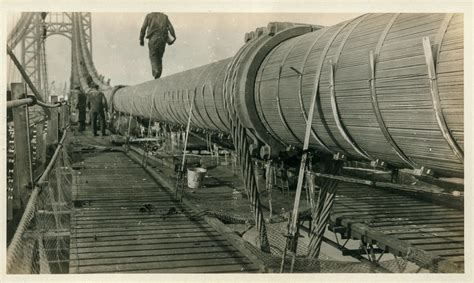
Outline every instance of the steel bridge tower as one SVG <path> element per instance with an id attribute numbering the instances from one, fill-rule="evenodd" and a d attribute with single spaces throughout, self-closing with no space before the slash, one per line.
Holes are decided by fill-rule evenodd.
<path id="1" fill-rule="evenodd" d="M 71 40 L 71 51 L 72 49 L 73 26 L 72 21 L 72 13 L 62 12 L 54 12 L 50 13 L 42 12 L 36 12 L 32 13 L 23 13 L 22 18 L 24 21 L 24 27 L 20 27 L 18 31 L 19 35 L 10 42 L 12 49 L 19 43 L 21 48 L 20 62 L 33 83 L 42 94 L 44 99 L 47 101 L 49 100 L 48 88 L 48 81 L 47 64 L 45 48 L 46 39 L 50 36 L 55 35 L 61 35 Z M 89 12 L 81 13 L 81 19 L 87 45 L 92 57 L 91 15 Z"/>

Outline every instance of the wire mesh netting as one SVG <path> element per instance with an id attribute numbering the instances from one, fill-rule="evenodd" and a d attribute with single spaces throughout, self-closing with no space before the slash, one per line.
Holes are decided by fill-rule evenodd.
<path id="1" fill-rule="evenodd" d="M 36 186 L 33 190 L 15 234 L 8 248 L 7 263 L 7 272 L 11 274 L 61 273 L 68 273 L 69 245 L 69 227 L 71 203 L 71 160 L 66 151 L 63 149 L 60 151 L 53 168 L 46 177 L 46 183 L 40 187 Z"/>

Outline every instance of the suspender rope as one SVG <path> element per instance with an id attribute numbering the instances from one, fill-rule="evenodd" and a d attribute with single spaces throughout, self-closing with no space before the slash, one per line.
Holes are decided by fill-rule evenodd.
<path id="1" fill-rule="evenodd" d="M 147 138 L 146 142 L 145 149 L 143 152 L 142 165 L 145 167 L 147 167 L 147 161 L 149 153 L 149 145 L 151 133 L 151 126 L 152 116 L 154 105 L 154 98 L 153 96 L 153 100 L 150 106 L 150 112 L 148 124 L 148 129 Z"/>
<path id="2" fill-rule="evenodd" d="M 132 113 L 131 112 L 129 116 L 128 127 L 127 133 L 126 144 L 126 151 L 128 151 L 129 147 L 130 136 L 131 124 L 132 117 Z"/>
<path id="3" fill-rule="evenodd" d="M 282 260 L 280 270 L 280 272 L 283 272 L 286 252 L 289 242 L 294 242 L 296 241 L 295 237 L 297 237 L 296 232 L 297 229 L 298 213 L 300 198 L 304 176 L 305 172 L 306 162 L 308 156 L 309 140 L 310 142 L 312 124 L 316 101 L 316 93 L 319 91 L 314 91 L 311 100 L 310 109 L 308 114 L 308 118 L 306 122 L 305 139 L 304 137 L 303 153 L 300 164 L 298 179 L 295 198 L 294 202 L 293 211 L 291 215 L 291 221 L 289 225 L 287 243 L 283 252 Z M 294 252 L 292 262 L 296 255 L 296 250 L 292 252 Z"/>
<path id="4" fill-rule="evenodd" d="M 298 232 L 298 219 L 299 213 L 298 213 L 301 194 L 306 168 L 306 163 L 308 156 L 308 151 L 312 128 L 312 124 L 316 102 L 319 91 L 319 87 L 321 71 L 328 51 L 330 49 L 331 45 L 339 33 L 347 26 L 355 20 L 349 21 L 342 25 L 338 29 L 331 37 L 331 38 L 326 45 L 321 55 L 318 68 L 316 74 L 313 92 L 311 98 L 311 102 L 307 120 L 306 121 L 306 125 L 305 136 L 303 146 L 303 154 L 301 158 L 295 197 L 293 209 L 291 216 L 291 222 L 289 223 L 287 239 L 283 254 L 280 268 L 280 272 L 284 272 L 285 256 L 289 245 L 292 256 L 291 271 L 292 271 L 296 255 Z"/>
<path id="5" fill-rule="evenodd" d="M 224 104 L 226 111 L 226 115 L 235 149 L 238 160 L 241 166 L 245 189 L 250 202 L 251 209 L 254 214 L 256 226 L 259 236 L 260 249 L 265 252 L 270 253 L 270 245 L 268 239 L 267 232 L 263 215 L 262 206 L 260 200 L 260 195 L 256 183 L 250 152 L 248 151 L 249 143 L 247 140 L 247 131 L 240 121 L 234 107 L 234 87 L 236 83 L 236 73 L 242 57 L 242 54 L 247 51 L 252 41 L 248 44 L 241 48 L 230 64 L 227 67 L 224 80 Z"/>
<path id="6" fill-rule="evenodd" d="M 187 124 L 185 138 L 183 152 L 181 165 L 178 174 L 177 178 L 175 194 L 175 198 L 177 199 L 178 189 L 179 183 L 181 180 L 181 190 L 180 201 L 182 201 L 183 196 L 184 184 L 184 180 L 183 182 L 184 176 L 184 172 L 186 157 L 186 152 L 191 121 L 195 95 L 196 95 L 196 91 L 194 91 L 192 97 L 191 103 L 189 111 Z"/>
<path id="7" fill-rule="evenodd" d="M 320 252 L 323 236 L 326 229 L 326 224 L 330 214 L 331 209 L 335 199 L 337 186 L 339 181 L 326 179 L 327 180 L 323 180 L 319 193 L 318 201 L 312 215 L 313 219 L 311 226 L 312 228 L 311 233 L 311 237 L 309 247 L 309 252 L 308 256 L 311 258 L 317 258 Z M 339 174 L 343 164 L 340 160 L 332 163 L 330 168 L 326 171 L 330 174 L 336 175 Z"/>

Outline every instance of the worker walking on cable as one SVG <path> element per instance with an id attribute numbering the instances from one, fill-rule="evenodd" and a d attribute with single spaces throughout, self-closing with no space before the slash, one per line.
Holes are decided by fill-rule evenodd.
<path id="1" fill-rule="evenodd" d="M 164 13 L 155 12 L 147 14 L 140 32 L 140 45 L 144 46 L 145 33 L 148 40 L 149 53 L 152 69 L 152 74 L 155 79 L 160 78 L 162 73 L 162 60 L 166 44 L 173 44 L 176 39 L 175 32 L 173 26 L 168 18 Z"/>
<path id="2" fill-rule="evenodd" d="M 81 91 L 80 87 L 78 86 L 76 87 L 75 87 L 74 91 L 77 95 L 77 100 L 76 109 L 78 110 L 78 114 L 79 130 L 81 132 L 85 130 L 86 114 L 87 101 L 87 97 L 85 93 Z"/>
<path id="3" fill-rule="evenodd" d="M 92 129 L 94 136 L 98 136 L 97 131 L 97 123 L 99 119 L 101 130 L 102 136 L 106 136 L 106 129 L 105 112 L 107 112 L 107 103 L 104 94 L 98 89 L 98 85 L 94 83 L 91 84 L 91 89 L 88 94 L 88 106 L 90 110 L 91 115 L 91 119 Z"/>

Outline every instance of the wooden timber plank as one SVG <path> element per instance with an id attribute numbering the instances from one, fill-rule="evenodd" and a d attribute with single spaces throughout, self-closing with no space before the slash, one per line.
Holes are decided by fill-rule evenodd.
<path id="1" fill-rule="evenodd" d="M 128 264 L 133 264 L 140 263 L 145 264 L 156 263 L 162 261 L 167 261 L 165 262 L 174 261 L 196 260 L 217 259 L 226 259 L 230 256 L 233 258 L 243 258 L 243 256 L 235 252 L 229 251 L 220 252 L 218 251 L 197 253 L 193 253 L 190 251 L 184 254 L 164 255 L 148 255 L 140 257 L 113 258 L 101 259 L 88 259 L 72 260 L 68 263 L 73 268 L 76 266 L 80 266 L 81 268 L 87 266 L 113 265 Z M 251 263 L 245 260 L 241 260 L 246 263 Z"/>
<path id="2" fill-rule="evenodd" d="M 145 181 L 149 181 L 149 176 L 147 176 L 144 172 L 140 173 L 114 173 L 109 171 L 107 174 L 103 174 L 99 175 L 98 174 L 88 173 L 87 175 L 83 174 L 81 174 L 82 179 L 81 177 L 80 181 L 86 183 L 91 181 L 89 180 L 94 180 L 113 181 L 118 183 L 120 182 L 131 183 L 140 182 L 144 184 L 148 183 L 153 184 L 153 182 L 143 182 Z M 116 179 L 109 179 L 112 177 L 116 177 Z"/>
<path id="3" fill-rule="evenodd" d="M 447 227 L 463 228 L 464 222 L 462 219 L 453 221 L 454 220 L 448 220 L 450 221 L 446 223 L 441 218 L 440 222 L 417 223 L 415 224 L 407 223 L 403 222 L 403 227 L 409 227 L 407 228 L 414 227 L 422 227 L 438 229 L 442 228 L 447 229 L 449 228 Z M 388 222 L 387 223 L 381 222 L 370 223 L 370 227 L 375 228 L 381 228 L 389 226 L 394 229 L 393 224 L 394 223 Z"/>
<path id="4" fill-rule="evenodd" d="M 452 231 L 452 230 L 444 232 L 427 232 L 413 231 L 412 233 L 404 231 L 398 231 L 400 230 L 392 232 L 390 231 L 385 231 L 384 234 L 393 236 L 400 240 L 411 239 L 417 239 L 427 237 L 425 238 L 440 237 L 464 237 L 464 231 Z"/>
<path id="5" fill-rule="evenodd" d="M 179 267 L 169 267 L 165 269 L 159 269 L 137 270 L 129 270 L 123 272 L 130 273 L 231 273 L 246 272 L 244 273 L 251 272 L 257 272 L 258 270 L 257 268 L 251 265 L 233 264 L 221 264 L 216 266 L 201 266 L 193 267 L 195 266 Z"/>
<path id="6" fill-rule="evenodd" d="M 138 174 L 143 175 L 144 173 L 142 168 L 138 165 L 132 166 L 132 164 L 111 164 L 110 167 L 105 167 L 108 165 L 104 165 L 104 167 L 96 168 L 88 168 L 86 167 L 74 169 L 77 171 L 82 173 L 80 174 L 86 176 L 96 174 L 96 175 L 101 174 L 113 175 L 116 174 L 125 174 L 129 175 Z M 123 167 L 118 167 L 119 165 L 123 165 Z M 126 167 L 124 166 L 127 165 Z"/>
<path id="7" fill-rule="evenodd" d="M 411 220 L 395 222 L 377 226 L 368 224 L 371 228 L 378 229 L 382 231 L 385 230 L 401 228 L 423 228 L 436 229 L 440 228 L 444 230 L 464 230 L 464 226 L 463 219 L 451 220 L 453 219 L 442 220 L 444 219 L 438 220 L 422 220 L 418 219 L 415 221 L 411 221 Z"/>
<path id="8" fill-rule="evenodd" d="M 438 235 L 439 233 L 458 232 L 458 231 L 462 232 L 465 230 L 462 228 L 457 228 L 443 229 L 433 228 L 420 226 L 418 227 L 411 228 L 403 227 L 399 228 L 395 227 L 395 228 L 388 227 L 385 229 L 378 229 L 376 230 L 384 233 L 388 235 L 405 234 L 416 234 L 420 233 L 421 236 L 424 233 L 435 233 L 432 235 Z"/>
<path id="9" fill-rule="evenodd" d="M 222 253 L 224 256 L 226 252 L 228 258 L 229 254 L 238 252 L 238 250 L 231 246 L 209 246 L 200 246 L 188 247 L 187 249 L 183 249 L 178 246 L 173 249 L 164 249 L 144 250 L 124 252 L 114 253 L 90 253 L 78 254 L 73 258 L 70 259 L 76 263 L 72 265 L 90 265 L 94 260 L 96 264 L 99 263 L 105 265 L 110 263 L 105 260 L 114 259 L 119 259 L 137 258 L 161 256 L 167 256 L 172 257 L 172 256 L 195 255 L 201 255 L 217 253 Z M 90 260 L 89 264 L 88 264 L 83 260 Z M 236 255 L 239 257 L 242 255 Z M 80 262 L 82 264 L 77 264 Z"/>
<path id="10" fill-rule="evenodd" d="M 157 189 L 152 187 L 144 189 L 141 189 L 129 187 L 115 188 L 110 188 L 108 193 L 105 189 L 99 188 L 94 188 L 90 190 L 86 191 L 78 191 L 77 193 L 82 196 L 86 197 L 90 197 L 91 200 L 102 198 L 106 199 L 111 198 L 116 198 L 119 196 L 124 197 L 124 200 L 134 196 L 138 199 L 144 197 L 148 194 L 151 198 L 166 197 L 166 195 L 161 192 L 157 191 Z"/>
<path id="11" fill-rule="evenodd" d="M 390 229 L 390 226 L 409 225 L 424 225 L 429 224 L 452 223 L 463 223 L 463 217 L 447 217 L 440 219 L 435 215 L 435 216 L 430 215 L 426 216 L 421 216 L 416 218 L 406 217 L 401 217 L 394 214 L 394 218 L 389 222 L 384 220 L 381 225 L 377 226 L 375 224 L 379 223 L 377 217 L 370 217 L 372 216 L 364 217 L 358 217 L 356 216 L 352 218 L 347 217 L 342 219 L 343 220 L 337 223 L 347 224 L 357 222 L 365 223 L 372 228 L 377 228 L 381 227 L 380 230 L 386 229 Z"/>
<path id="12" fill-rule="evenodd" d="M 127 200 L 129 199 L 121 199 L 113 200 L 113 202 L 109 200 L 79 200 L 82 201 L 86 206 L 80 208 L 88 209 L 86 208 L 101 207 L 120 207 L 124 206 L 125 207 L 130 206 L 141 205 L 145 203 L 149 203 L 153 204 L 163 202 L 168 202 L 167 198 L 161 197 L 157 197 L 155 198 L 150 198 L 148 202 L 144 202 L 145 200 L 144 198 Z"/>
<path id="13" fill-rule="evenodd" d="M 166 221 L 168 220 L 162 217 L 158 217 L 161 219 L 153 219 L 155 218 L 147 219 L 139 219 L 135 221 L 131 221 L 125 228 L 131 229 L 135 229 L 146 226 L 151 227 L 155 226 L 159 226 L 164 228 L 169 227 L 208 227 L 202 222 L 194 221 L 184 218 L 180 219 L 176 219 L 172 222 Z M 105 222 L 100 226 L 86 225 L 79 223 L 75 224 L 75 229 L 83 231 L 89 229 L 94 229 L 98 227 L 101 227 L 105 229 L 104 232 L 107 228 L 124 227 L 119 224 L 123 224 L 122 222 L 118 223 Z M 142 220 L 150 220 L 144 223 Z"/>
<path id="14" fill-rule="evenodd" d="M 99 186 L 89 184 L 79 183 L 81 184 L 81 188 L 83 191 L 92 192 L 107 190 L 109 190 L 113 192 L 136 190 L 141 191 L 150 191 L 148 190 L 160 192 L 160 187 L 155 184 L 151 184 L 147 185 L 143 184 L 117 184 L 113 185 L 109 184 L 105 184 L 99 187 Z"/>
<path id="15" fill-rule="evenodd" d="M 107 221 L 108 224 L 121 225 L 119 224 L 128 225 L 135 225 L 138 223 L 140 223 L 144 225 L 147 223 L 154 222 L 156 223 L 160 221 L 166 221 L 168 220 L 156 219 L 156 217 L 149 217 L 151 218 L 132 219 L 134 218 L 126 219 L 120 219 L 113 221 Z M 85 221 L 81 221 L 79 222 L 74 220 L 76 224 L 82 225 L 86 225 L 93 224 L 95 228 L 96 227 L 98 228 L 102 227 L 100 223 L 101 221 L 93 220 Z M 188 220 L 184 219 L 183 217 L 183 222 Z M 171 222 L 175 222 L 179 220 L 174 220 Z"/>
<path id="16" fill-rule="evenodd" d="M 464 263 L 465 258 L 463 257 L 465 256 L 452 256 L 449 255 L 445 256 L 440 256 L 447 259 L 453 262 L 458 263 Z"/>
<path id="17" fill-rule="evenodd" d="M 373 227 L 370 225 L 368 226 L 374 229 L 385 232 L 388 231 L 407 231 L 405 232 L 414 231 L 422 231 L 439 232 L 454 231 L 452 230 L 459 231 L 463 231 L 465 227 L 457 225 L 453 225 L 449 226 L 449 224 L 443 223 L 437 223 L 435 224 L 407 224 L 406 226 L 401 224 L 396 226 L 395 225 L 391 226 L 384 226 L 383 228 L 379 227 Z"/>
<path id="18" fill-rule="evenodd" d="M 358 220 L 360 222 L 368 221 L 373 219 L 374 221 L 378 218 L 398 218 L 402 221 L 406 221 L 420 219 L 435 219 L 437 220 L 441 218 L 439 214 L 426 213 L 426 214 L 418 211 L 416 212 L 421 214 L 418 217 L 411 212 L 401 212 L 394 214 L 385 213 L 373 214 L 369 212 L 360 212 L 354 211 L 353 214 L 347 213 L 337 214 L 330 216 L 338 223 L 344 223 L 348 221 L 354 222 Z M 449 219 L 463 219 L 463 215 L 442 215 L 444 220 Z"/>
<path id="19" fill-rule="evenodd" d="M 341 205 L 345 204 L 347 205 L 351 204 L 368 203 L 400 203 L 401 201 L 416 202 L 418 201 L 402 196 L 394 196 L 389 198 L 388 199 L 386 195 L 379 195 L 367 197 L 360 196 L 354 196 L 356 195 L 349 197 L 344 195 L 340 195 L 335 198 L 336 205 Z"/>
<path id="20" fill-rule="evenodd" d="M 163 193 L 158 192 L 156 187 L 151 187 L 142 189 L 132 186 L 128 187 L 121 187 L 97 188 L 93 188 L 87 191 L 83 190 L 76 190 L 76 194 L 86 197 L 91 197 L 90 201 L 100 201 L 99 197 L 100 198 L 105 198 L 104 201 L 108 200 L 107 199 L 106 190 L 110 190 L 109 193 L 112 197 L 124 195 L 125 199 L 121 201 L 123 202 L 125 201 L 131 197 L 133 193 L 137 193 L 137 199 L 142 199 L 145 197 L 145 193 L 148 192 L 154 197 L 151 199 L 159 199 L 160 197 L 164 200 L 166 200 L 166 195 L 162 194 Z M 119 202 L 122 200 L 118 199 L 116 200 Z"/>
<path id="21" fill-rule="evenodd" d="M 118 200 L 123 202 L 126 201 L 136 201 L 134 202 L 140 201 L 143 203 L 149 203 L 145 200 L 149 199 L 152 200 L 159 200 L 163 200 L 162 195 L 151 194 L 148 198 L 146 194 L 131 195 L 125 194 L 127 195 L 114 195 L 112 194 L 108 196 L 105 194 L 95 195 L 95 196 L 90 194 L 84 193 L 76 193 L 77 195 L 77 199 L 75 200 L 82 201 L 91 201 Z"/>
<path id="22" fill-rule="evenodd" d="M 106 258 L 134 256 L 159 255 L 166 254 L 180 253 L 181 252 L 185 253 L 189 250 L 191 253 L 194 250 L 202 252 L 208 250 L 218 249 L 220 251 L 228 250 L 233 252 L 234 248 L 232 246 L 225 242 L 225 238 L 218 242 L 218 245 L 214 244 L 210 241 L 202 241 L 198 246 L 196 242 L 185 242 L 169 243 L 169 245 L 156 245 L 151 249 L 124 250 L 120 251 L 98 252 L 92 252 L 76 253 L 71 256 L 71 259 L 90 258 L 90 259 L 99 258 Z"/>
<path id="23" fill-rule="evenodd" d="M 407 255 L 413 250 L 413 246 L 407 244 L 401 240 L 397 238 L 392 237 L 380 232 L 373 230 L 362 224 L 354 224 L 351 229 L 353 236 L 360 238 L 360 237 L 364 237 L 367 241 L 372 242 L 376 242 L 378 246 L 384 249 L 388 250 L 393 253 L 403 255 Z M 432 263 L 435 261 L 437 261 L 438 268 L 442 271 L 454 272 L 454 271 L 458 270 L 458 266 L 452 263 L 447 260 L 441 262 L 439 255 L 430 253 L 422 250 L 417 248 L 416 253 L 421 255 L 421 258 L 425 258 L 422 260 L 428 260 L 428 262 L 416 262 L 423 265 Z"/>
<path id="24" fill-rule="evenodd" d="M 144 237 L 119 237 L 119 239 L 98 239 L 97 241 L 93 239 L 80 239 L 83 241 L 71 241 L 71 245 L 73 245 L 77 248 L 116 246 L 123 246 L 137 244 L 137 242 L 141 245 L 153 244 L 154 246 L 152 250 L 161 249 L 184 248 L 195 247 L 218 246 L 222 246 L 226 245 L 224 237 L 214 237 L 211 239 L 208 237 L 191 237 L 169 238 L 157 238 L 152 236 L 150 238 Z M 117 250 L 112 253 L 121 254 Z M 130 252 L 128 251 L 124 253 Z"/>
<path id="25" fill-rule="evenodd" d="M 116 169 L 120 168 L 121 171 L 124 168 L 129 168 L 127 169 L 133 170 L 136 168 L 141 168 L 141 166 L 140 165 L 126 164 L 116 163 L 112 163 L 104 164 L 100 163 L 92 164 L 94 163 L 84 164 L 80 164 L 76 163 L 71 166 L 71 167 L 76 170 L 105 170 Z"/>
<path id="26" fill-rule="evenodd" d="M 449 250 L 447 249 L 463 249 L 464 247 L 464 242 L 458 242 L 456 243 L 446 243 L 430 244 L 426 244 L 420 245 L 422 244 L 414 245 L 415 247 L 422 249 L 426 251 Z"/>
<path id="27" fill-rule="evenodd" d="M 331 217 L 331 222 L 344 226 L 351 237 L 358 239 L 364 238 L 368 242 L 375 241 L 380 247 L 385 248 L 392 252 L 403 254 L 413 247 L 420 250 L 430 258 L 446 258 L 448 265 L 441 264 L 443 270 L 453 270 L 454 264 L 450 257 L 460 256 L 456 264 L 463 264 L 464 230 L 464 218 L 463 211 L 448 208 L 408 196 L 403 196 L 381 190 L 369 188 L 359 184 L 351 184 L 349 188 L 345 185 L 341 185 L 338 191 Z"/>
<path id="28" fill-rule="evenodd" d="M 157 185 L 156 184 L 151 182 L 142 182 L 138 181 L 134 182 L 125 181 L 123 182 L 119 182 L 112 186 L 111 191 L 112 193 L 114 188 L 119 189 L 126 189 L 135 186 L 137 190 L 143 188 L 143 190 L 147 189 L 143 187 L 149 187 L 148 189 L 152 188 Z M 103 186 L 105 187 L 109 186 L 107 184 L 111 183 L 110 179 L 108 180 L 90 180 L 85 183 L 86 186 L 94 187 L 92 189 L 92 192 L 95 187 L 97 189 Z"/>
<path id="29" fill-rule="evenodd" d="M 190 236 L 188 237 L 195 236 L 216 236 L 220 234 L 212 230 L 199 231 L 195 231 L 191 228 L 192 229 L 183 229 L 179 230 L 179 229 L 169 231 L 149 230 L 141 230 L 135 231 L 131 230 L 125 231 L 114 231 L 106 232 L 98 231 L 92 235 L 86 234 L 88 235 L 76 235 L 78 234 L 71 235 L 71 239 L 83 238 L 98 237 L 96 238 L 104 237 L 108 237 L 113 236 L 118 234 L 121 235 L 138 235 L 136 236 L 150 234 L 157 235 L 161 235 L 164 237 L 183 237 Z"/>
<path id="30" fill-rule="evenodd" d="M 431 238 L 411 239 L 403 240 L 413 245 L 424 244 L 430 244 L 449 243 L 463 243 L 464 241 L 464 237 L 448 237 L 450 238 L 444 237 L 435 237 Z"/>
<path id="31" fill-rule="evenodd" d="M 103 212 L 105 214 L 113 212 L 117 212 L 124 211 L 131 212 L 131 211 L 143 213 L 138 209 L 144 205 L 144 203 L 135 203 L 126 202 L 122 203 L 119 203 L 114 206 L 110 205 L 106 206 L 104 205 L 108 203 L 104 203 L 90 202 L 85 204 L 89 206 L 83 206 L 80 208 L 76 208 L 75 211 L 77 215 L 82 215 L 82 214 L 86 215 L 92 213 L 99 213 Z M 164 199 L 160 200 L 155 199 L 153 202 L 146 202 L 145 204 L 151 204 L 154 210 L 159 212 L 160 211 L 168 211 L 168 209 L 172 207 L 176 207 L 176 205 Z"/>
<path id="32" fill-rule="evenodd" d="M 144 213 L 142 214 L 136 215 L 131 214 L 131 215 L 103 216 L 86 216 L 75 218 L 76 223 L 77 222 L 99 221 L 106 222 L 111 222 L 130 219 L 128 220 L 136 220 L 149 219 L 149 218 L 153 219 L 158 218 L 157 220 L 161 218 L 163 218 L 159 215 Z M 162 220 L 164 221 L 173 221 L 182 218 L 186 218 L 186 216 L 182 215 L 171 215 Z"/>
<path id="33" fill-rule="evenodd" d="M 429 252 L 437 256 L 463 256 L 464 254 L 464 250 L 463 248 L 461 249 L 453 249 L 435 250 Z"/>
<path id="34" fill-rule="evenodd" d="M 334 209 L 337 211 L 341 210 L 342 211 L 352 209 L 361 209 L 359 210 L 367 209 L 376 208 L 374 209 L 381 208 L 410 208 L 415 209 L 419 207 L 430 207 L 434 210 L 443 209 L 447 211 L 460 212 L 453 209 L 446 208 L 439 206 L 435 205 L 421 204 L 418 202 L 413 202 L 402 200 L 396 201 L 375 201 L 371 202 L 361 201 L 356 203 L 354 202 L 338 202 Z"/>
<path id="35" fill-rule="evenodd" d="M 145 225 L 152 225 L 175 226 L 180 226 L 193 225 L 202 226 L 204 222 L 200 221 L 193 221 L 184 219 L 183 221 L 173 221 L 173 223 L 163 223 L 159 222 L 154 219 L 147 219 L 143 220 L 131 221 L 126 223 L 120 222 L 116 223 L 104 223 L 100 224 L 96 222 L 89 224 L 75 224 L 73 228 L 80 232 L 80 230 L 85 229 L 96 229 L 97 227 L 108 228 L 118 227 L 122 227 L 126 224 L 126 226 L 131 228 L 138 227 Z"/>
<path id="36" fill-rule="evenodd" d="M 106 227 L 100 230 L 101 233 L 105 233 L 109 232 L 118 233 L 130 231 L 139 231 L 144 233 L 147 231 L 165 234 L 171 231 L 178 231 L 182 232 L 187 231 L 203 232 L 212 231 L 212 228 L 208 226 L 204 226 L 196 225 L 193 223 L 186 223 L 186 225 L 168 225 L 165 227 L 156 224 L 152 226 L 146 225 L 134 225 L 123 227 L 124 226 Z M 78 237 L 90 235 L 96 235 L 98 229 L 75 229 L 75 235 Z"/>
<path id="37" fill-rule="evenodd" d="M 75 229 L 77 233 L 88 233 L 92 232 L 97 231 L 97 227 L 102 227 L 101 231 L 121 231 L 141 229 L 151 230 L 156 229 L 166 230 L 178 228 L 187 229 L 187 228 L 200 229 L 207 229 L 210 227 L 200 222 L 194 222 L 184 219 L 178 223 L 172 222 L 169 223 L 165 222 L 161 222 L 152 221 L 147 223 L 139 222 L 141 221 L 132 222 L 128 225 L 124 226 L 119 223 L 115 224 L 106 223 L 102 226 L 77 226 Z"/>
<path id="38" fill-rule="evenodd" d="M 418 234 L 421 238 L 424 233 L 434 233 L 431 235 L 436 235 L 455 232 L 459 231 L 463 234 L 463 228 L 450 228 L 449 230 L 443 229 L 440 230 L 442 231 L 436 230 L 433 231 L 433 228 L 427 228 L 419 227 L 410 229 L 402 226 L 401 228 L 395 229 L 390 229 L 390 226 L 386 229 L 373 229 L 369 226 L 367 226 L 369 229 L 383 233 L 387 235 L 390 235 L 400 237 L 401 234 L 413 234 L 412 237 L 416 237 Z M 355 225 L 357 225 L 361 222 L 355 222 L 350 224 L 350 226 Z M 348 223 L 345 224 L 348 225 Z"/>
<path id="39" fill-rule="evenodd" d="M 201 236 L 206 236 L 215 235 L 215 230 L 209 227 L 203 228 L 196 228 L 192 227 L 186 228 L 173 227 L 172 229 L 160 229 L 154 228 L 148 229 L 126 230 L 112 230 L 104 231 L 96 232 L 98 231 L 93 232 L 79 233 L 81 234 L 74 233 L 74 237 L 70 239 L 77 240 L 83 238 L 92 238 L 109 237 L 118 235 L 123 236 L 127 236 L 138 235 L 139 237 L 147 235 L 153 235 L 166 237 L 164 236 L 169 235 L 177 235 L 180 237 L 184 237 L 190 234 L 204 234 Z"/>
<path id="40" fill-rule="evenodd" d="M 102 177 L 113 176 L 117 175 L 118 177 L 131 176 L 148 177 L 146 173 L 139 169 L 142 169 L 139 167 L 131 167 L 133 168 L 126 167 L 128 168 L 115 169 L 117 168 L 112 168 L 92 169 L 94 170 L 86 169 L 77 169 L 79 175 L 83 176 L 86 178 L 90 178 L 94 177 L 98 178 Z"/>
<path id="41" fill-rule="evenodd" d="M 250 262 L 243 257 L 235 258 L 237 257 L 231 257 L 233 258 L 205 259 L 201 260 L 197 259 L 173 261 L 158 261 L 146 263 L 138 263 L 106 265 L 82 266 L 78 266 L 73 268 L 73 270 L 77 268 L 80 273 L 112 272 L 121 271 L 140 270 L 140 271 L 152 269 L 157 270 L 164 270 L 172 268 L 181 267 L 201 267 L 216 266 L 232 264 L 241 264 L 243 269 L 245 264 L 250 264 Z"/>
<path id="42" fill-rule="evenodd" d="M 343 217 L 349 215 L 353 215 L 356 213 L 361 216 L 368 215 L 387 215 L 395 217 L 398 215 L 402 215 L 415 216 L 419 214 L 426 215 L 436 215 L 443 214 L 447 217 L 454 216 L 458 216 L 463 217 L 463 214 L 457 212 L 453 212 L 446 210 L 441 209 L 440 211 L 436 210 L 432 210 L 428 208 L 419 207 L 413 208 L 405 208 L 401 207 L 399 208 L 392 208 L 394 209 L 386 208 L 387 209 L 381 208 L 374 208 L 370 209 L 370 208 L 363 209 L 341 210 L 334 211 L 333 214 L 338 217 Z"/>

